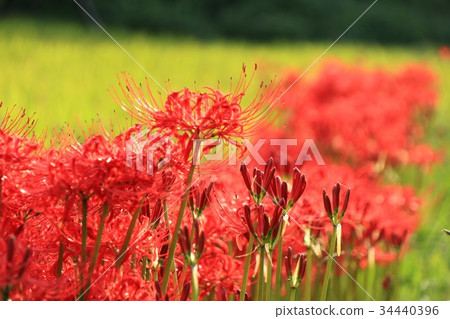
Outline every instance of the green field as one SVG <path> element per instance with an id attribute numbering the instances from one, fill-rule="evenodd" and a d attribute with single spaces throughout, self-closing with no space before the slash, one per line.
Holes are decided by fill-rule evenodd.
<path id="1" fill-rule="evenodd" d="M 117 74 L 122 71 L 130 72 L 137 80 L 142 81 L 147 75 L 125 52 L 97 27 L 85 28 L 74 25 L 48 21 L 44 23 L 23 19 L 0 20 L 0 100 L 7 106 L 15 105 L 26 108 L 29 113 L 36 112 L 39 119 L 37 130 L 63 126 L 66 122 L 72 125 L 96 118 L 97 114 L 104 120 L 112 119 L 113 111 L 118 109 L 107 90 L 117 84 Z M 191 39 L 164 37 L 133 33 L 112 29 L 111 33 L 122 46 L 162 85 L 169 79 L 173 89 L 179 89 L 185 86 L 206 85 L 215 86 L 218 80 L 226 91 L 230 77 L 238 78 L 243 62 L 251 68 L 254 63 L 258 63 L 257 79 L 267 81 L 276 76 L 281 77 L 286 68 L 304 70 L 328 47 L 330 43 L 287 43 L 253 44 L 233 42 L 201 42 Z M 422 226 L 413 239 L 410 250 L 402 267 L 400 298 L 406 300 L 435 300 L 450 299 L 450 239 L 441 232 L 442 227 L 450 227 L 450 196 L 446 195 L 450 188 L 450 167 L 447 157 L 431 172 L 420 174 L 412 168 L 401 169 L 398 176 L 400 183 L 415 183 L 420 193 L 427 194 L 423 212 Z M 450 118 L 450 61 L 444 61 L 437 56 L 438 47 L 386 47 L 364 44 L 351 44 L 339 41 L 305 76 L 304 81 L 315 74 L 325 59 L 335 57 L 347 62 L 394 69 L 411 62 L 423 63 L 435 70 L 439 77 L 440 103 L 427 137 L 430 143 L 445 152 L 450 140 L 448 125 Z M 154 90 L 162 90 L 155 83 Z M 119 117 L 126 117 L 118 110 Z"/>

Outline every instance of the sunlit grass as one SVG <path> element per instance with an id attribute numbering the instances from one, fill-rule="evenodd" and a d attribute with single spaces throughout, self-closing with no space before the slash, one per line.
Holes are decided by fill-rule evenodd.
<path id="1" fill-rule="evenodd" d="M 117 85 L 117 74 L 122 71 L 130 72 L 137 80 L 142 81 L 149 76 L 101 30 L 53 22 L 44 23 L 21 19 L 0 20 L 0 100 L 7 106 L 16 105 L 27 109 L 29 113 L 36 112 L 39 119 L 37 130 L 63 126 L 66 122 L 72 125 L 100 117 L 107 122 L 118 108 L 106 90 Z M 185 86 L 216 86 L 219 80 L 224 91 L 229 88 L 230 77 L 238 78 L 243 63 L 251 69 L 256 62 L 259 69 L 253 90 L 249 93 L 255 92 L 260 80 L 269 81 L 276 76 L 280 79 L 287 68 L 303 71 L 328 47 L 330 43 L 285 43 L 255 44 L 232 42 L 199 42 L 193 39 L 153 36 L 112 29 L 111 33 L 124 48 L 164 87 L 169 78 L 172 89 L 179 89 Z M 411 249 L 402 265 L 402 275 L 400 299 L 450 299 L 448 276 L 450 269 L 449 238 L 442 234 L 441 229 L 449 226 L 450 197 L 446 196 L 450 189 L 450 167 L 445 159 L 433 172 L 425 174 L 419 186 L 415 173 L 411 169 L 400 170 L 399 181 L 415 183 L 419 191 L 429 195 L 423 214 L 423 225 L 413 240 Z M 447 128 L 450 117 L 450 62 L 441 60 L 437 54 L 437 47 L 386 47 L 338 42 L 304 77 L 297 85 L 314 75 L 325 59 L 338 58 L 347 62 L 389 68 L 398 68 L 409 62 L 424 63 L 434 69 L 440 78 L 440 104 L 428 135 L 428 141 L 437 147 L 444 148 L 450 141 L 450 132 Z M 155 90 L 163 90 L 154 84 Z"/>

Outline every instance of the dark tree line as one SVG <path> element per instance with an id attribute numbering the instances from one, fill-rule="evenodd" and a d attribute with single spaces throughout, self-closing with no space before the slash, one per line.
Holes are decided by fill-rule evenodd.
<path id="1" fill-rule="evenodd" d="M 333 40 L 341 33 L 371 4 L 372 0 L 210 0 L 76 0 L 82 5 L 95 17 L 109 26 L 117 26 L 156 32 L 192 35 L 199 38 L 235 38 L 259 41 L 279 39 L 322 40 Z M 450 43 L 450 0 L 380 0 L 358 23 L 357 27 L 351 29 L 346 36 L 346 39 L 388 43 L 419 43 L 428 42 L 446 44 Z M 59 19 L 67 19 L 89 23 L 85 15 L 72 0 L 0 0 L 0 15 L 4 16 L 20 14 L 38 16 L 45 18 L 52 17 Z"/>

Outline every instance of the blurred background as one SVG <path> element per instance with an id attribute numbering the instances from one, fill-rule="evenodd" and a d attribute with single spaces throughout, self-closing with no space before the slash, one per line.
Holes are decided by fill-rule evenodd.
<path id="1" fill-rule="evenodd" d="M 261 41 L 286 39 L 293 40 L 335 40 L 340 30 L 344 30 L 351 22 L 364 11 L 372 1 L 356 0 L 323 0 L 319 1 L 303 0 L 194 0 L 190 1 L 182 0 L 76 0 L 93 16 L 100 22 L 108 25 L 165 34 L 190 35 L 200 39 L 228 38 Z M 381 1 L 371 10 L 371 14 L 360 21 L 357 28 L 345 38 L 369 42 L 392 43 L 445 43 L 450 37 L 450 29 L 448 25 L 450 2 L 445 0 L 391 0 Z M 19 14 L 37 16 L 43 19 L 65 19 L 84 24 L 93 23 L 79 10 L 74 10 L 74 1 L 42 0 L 0 0 L 0 11 L 3 16 Z"/>
<path id="2" fill-rule="evenodd" d="M 195 0 L 191 1 L 169 0 L 77 0 L 127 51 L 143 68 L 139 66 L 115 43 L 71 0 L 0 0 L 0 100 L 3 104 L 0 113 L 7 107 L 25 107 L 28 114 L 36 113 L 38 119 L 37 132 L 63 127 L 67 123 L 74 127 L 99 117 L 105 122 L 123 121 L 126 115 L 120 111 L 108 93 L 111 88 L 117 87 L 117 75 L 122 71 L 130 72 L 139 82 L 152 75 L 163 87 L 170 84 L 173 89 L 180 89 L 186 86 L 215 86 L 219 81 L 226 92 L 231 78 L 238 78 L 243 63 L 250 66 L 258 64 L 257 80 L 269 81 L 276 77 L 281 78 L 286 70 L 294 70 L 300 73 L 313 63 L 373 1 L 359 0 L 295 0 L 291 1 L 251 0 Z M 426 136 L 427 143 L 445 152 L 450 142 L 448 126 L 450 119 L 450 61 L 438 52 L 450 44 L 450 2 L 446 0 L 379 0 L 322 59 L 338 59 L 346 63 L 395 70 L 409 63 L 421 64 L 433 70 L 438 78 L 439 105 Z M 418 192 L 429 197 L 423 208 L 422 226 L 412 240 L 411 248 L 401 267 L 401 300 L 441 300 L 450 298 L 448 276 L 450 269 L 450 240 L 442 234 L 441 229 L 450 226 L 450 196 L 446 196 L 450 188 L 450 166 L 446 157 L 442 164 L 426 174 L 407 167 L 397 171 L 396 182 L 414 184 Z M 320 70 L 320 60 L 297 85 L 307 80 Z M 163 91 L 157 84 L 153 84 L 155 90 Z M 256 85 L 250 89 L 256 91 L 259 82 L 255 81 Z"/>

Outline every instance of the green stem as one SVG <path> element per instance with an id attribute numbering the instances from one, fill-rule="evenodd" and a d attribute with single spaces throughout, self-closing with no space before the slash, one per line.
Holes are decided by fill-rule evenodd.
<path id="1" fill-rule="evenodd" d="M 373 292 L 374 290 L 374 286 L 376 278 L 376 266 L 373 266 L 368 269 L 368 280 L 367 291 L 369 292 Z M 371 297 L 367 295 L 367 300 L 370 301 L 373 299 L 369 298 Z"/>
<path id="2" fill-rule="evenodd" d="M 309 301 L 311 300 L 312 288 L 312 267 L 313 261 L 312 263 L 313 257 L 313 252 L 311 247 L 307 247 L 307 255 L 306 274 L 305 293 L 305 301 Z"/>
<path id="3" fill-rule="evenodd" d="M 182 197 L 182 201 L 180 205 L 180 209 L 178 214 L 176 223 L 171 242 L 170 241 L 169 248 L 169 253 L 164 270 L 163 280 L 161 288 L 162 296 L 166 294 L 168 286 L 170 274 L 173 266 L 175 254 L 176 247 L 178 239 L 179 232 L 183 218 L 185 209 L 187 204 L 188 194 L 187 188 Z M 186 186 L 189 188 L 192 181 L 195 169 L 195 165 L 191 165 L 186 183 Z"/>
<path id="4" fill-rule="evenodd" d="M 242 280 L 240 295 L 239 299 L 240 301 L 244 301 L 247 287 L 248 277 L 252 254 L 253 249 L 253 245 L 254 239 L 252 235 L 250 235 L 250 238 L 247 246 L 246 255 L 246 259 L 244 267 L 244 272 Z"/>
<path id="5" fill-rule="evenodd" d="M 267 278 L 265 296 L 266 300 L 270 301 L 271 299 L 271 293 L 272 275 L 272 251 L 269 252 L 267 256 L 268 261 L 267 262 Z"/>
<path id="6" fill-rule="evenodd" d="M 367 273 L 367 281 L 366 285 L 368 293 L 369 292 L 373 292 L 374 290 L 374 286 L 376 278 L 376 271 L 375 254 L 375 250 L 372 246 L 371 248 L 369 248 L 368 266 Z M 367 294 L 367 300 L 370 301 L 371 299 Z"/>
<path id="7" fill-rule="evenodd" d="M 11 287 L 8 283 L 6 286 L 2 288 L 3 297 L 3 301 L 7 301 L 9 300 L 9 296 L 11 288 Z"/>
<path id="8" fill-rule="evenodd" d="M 194 301 L 198 301 L 199 299 L 199 291 L 198 274 L 198 270 L 197 265 L 192 265 L 191 268 L 191 272 L 192 290 L 192 300 Z"/>
<path id="9" fill-rule="evenodd" d="M 180 284 L 177 283 L 177 276 L 176 272 L 173 272 L 173 275 L 174 285 L 178 285 L 181 291 L 182 290 L 184 286 L 184 282 L 185 282 L 188 265 L 189 264 L 185 262 L 183 266 L 183 269 L 181 273 L 180 279 Z M 192 243 L 194 238 L 194 231 L 192 231 L 190 235 L 190 243 Z M 172 270 L 174 269 L 175 265 L 172 265 Z"/>
<path id="10" fill-rule="evenodd" d="M 164 215 L 165 219 L 166 227 L 169 227 L 170 223 L 169 225 L 169 220 L 167 204 L 167 200 L 165 198 L 163 201 L 163 205 Z"/>
<path id="11" fill-rule="evenodd" d="M 336 243 L 337 231 L 337 227 L 333 225 L 333 232 L 329 248 L 329 257 L 327 262 L 326 271 L 322 288 L 320 301 L 325 301 L 327 297 L 327 295 L 328 287 L 332 271 L 333 259 L 334 252 Z"/>
<path id="12" fill-rule="evenodd" d="M 359 266 L 358 262 L 356 261 L 352 261 L 352 265 L 350 268 L 351 273 L 353 278 L 355 278 L 355 280 L 358 280 Z M 351 289 L 350 287 L 351 296 L 349 300 L 355 301 L 357 298 L 357 293 L 359 290 L 357 285 L 356 282 L 352 281 L 351 282 Z"/>
<path id="13" fill-rule="evenodd" d="M 87 257 L 87 253 L 86 249 L 87 243 L 87 220 L 88 202 L 88 198 L 82 195 L 82 228 L 81 249 L 81 260 L 80 275 L 80 279 L 79 281 L 81 285 L 81 287 L 84 287 L 84 265 L 86 261 Z M 79 300 L 84 300 L 83 297 L 84 295 L 81 293 Z"/>
<path id="14" fill-rule="evenodd" d="M 400 272 L 399 273 L 400 266 L 399 268 L 400 264 L 399 252 L 397 252 L 397 256 L 394 262 L 394 274 L 392 296 L 391 300 L 396 301 L 400 299 L 398 297 L 399 293 L 399 286 L 400 280 L 399 276 Z"/>
<path id="15" fill-rule="evenodd" d="M 89 266 L 89 272 L 91 275 L 97 263 L 98 258 L 98 254 L 100 251 L 100 247 L 102 242 L 103 232 L 104 228 L 105 230 L 105 223 L 109 213 L 109 207 L 106 203 L 103 209 L 103 213 L 101 217 L 100 218 L 100 224 L 98 225 L 97 238 L 95 239 L 94 250 L 93 254 L 92 255 L 91 263 Z"/>
<path id="16" fill-rule="evenodd" d="M 259 279 L 259 283 L 258 281 L 259 287 L 259 296 L 258 300 L 263 301 L 264 299 L 264 284 L 265 282 L 264 277 L 265 249 L 264 245 L 263 244 L 260 248 L 260 260 Z"/>
<path id="17" fill-rule="evenodd" d="M 83 265 L 86 260 L 87 256 L 86 248 L 87 244 L 87 217 L 88 203 L 88 199 L 84 197 L 82 199 L 82 231 L 81 252 L 81 261 Z"/>
<path id="18" fill-rule="evenodd" d="M 296 288 L 291 287 L 290 292 L 290 301 L 294 301 L 296 300 L 295 296 L 296 298 Z"/>
<path id="19" fill-rule="evenodd" d="M 234 242 L 230 241 L 228 243 L 228 252 L 229 256 L 233 256 L 234 255 L 233 248 L 233 243 Z"/>
<path id="20" fill-rule="evenodd" d="M 145 256 L 142 258 L 142 262 L 141 275 L 144 280 L 147 280 L 147 257 Z"/>
<path id="21" fill-rule="evenodd" d="M 277 256 L 276 275 L 275 299 L 275 300 L 279 300 L 281 292 L 282 278 L 282 262 L 283 258 L 282 254 L 283 250 L 283 236 L 280 235 L 278 246 Z M 281 222 L 280 227 L 280 232 L 283 226 L 283 222 Z"/>
<path id="22" fill-rule="evenodd" d="M 126 251 L 127 251 L 137 220 L 140 214 L 141 209 L 142 205 L 142 201 L 138 207 L 135 211 L 133 215 L 124 240 L 120 250 L 116 258 L 117 261 L 115 266 L 116 268 L 120 268 L 124 260 Z"/>
<path id="23" fill-rule="evenodd" d="M 60 276 L 61 278 L 63 265 L 64 251 L 64 241 L 63 236 L 61 236 L 59 248 L 58 258 L 57 263 L 57 268 L 56 275 L 59 279 Z"/>
<path id="24" fill-rule="evenodd" d="M 82 291 L 82 295 L 84 295 L 88 293 L 90 286 L 91 277 L 92 277 L 98 258 L 102 238 L 106 219 L 109 213 L 109 208 L 107 204 L 105 204 L 102 215 L 101 216 L 98 230 L 95 243 L 94 248 L 89 267 L 88 274 L 87 282 L 85 287 L 87 287 Z"/>
<path id="25" fill-rule="evenodd" d="M 165 220 L 165 224 L 168 229 L 170 227 L 168 211 L 167 200 L 168 199 L 164 198 L 163 203 L 163 207 Z M 174 271 L 173 274 L 174 285 L 178 285 L 177 271 Z M 183 282 L 181 286 L 180 286 L 182 290 L 184 283 L 185 282 Z M 171 270 L 172 270 L 176 267 L 175 266 L 174 264 Z M 170 237 L 169 238 L 170 240 Z"/>
<path id="26" fill-rule="evenodd" d="M 343 276 L 339 276 L 335 278 L 334 285 L 333 284 L 334 289 L 333 290 L 335 297 L 336 300 L 344 300 L 344 296 L 342 293 L 342 282 Z"/>

